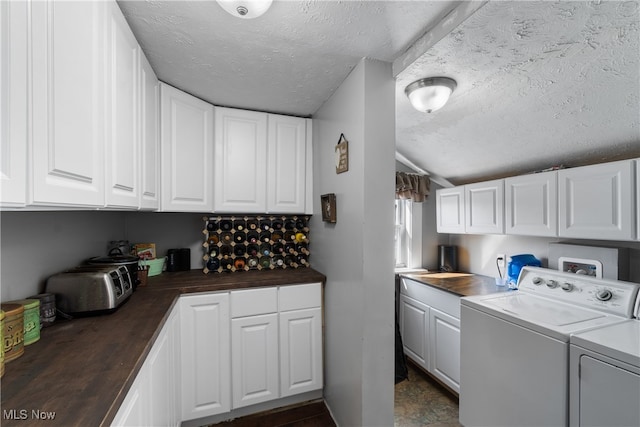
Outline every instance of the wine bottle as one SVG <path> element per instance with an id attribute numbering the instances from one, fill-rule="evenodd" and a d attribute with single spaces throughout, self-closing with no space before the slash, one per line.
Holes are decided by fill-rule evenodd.
<path id="1" fill-rule="evenodd" d="M 289 267 L 293 268 L 297 267 L 296 258 L 292 255 L 286 255 L 284 259 L 284 262 L 287 267 Z"/>
<path id="2" fill-rule="evenodd" d="M 257 268 L 259 264 L 259 260 L 257 257 L 253 256 L 248 258 L 247 263 L 248 267 L 252 269 Z"/>
<path id="3" fill-rule="evenodd" d="M 255 219 L 248 219 L 246 223 L 246 226 L 248 230 L 258 230 L 259 228 L 259 224 L 257 220 Z"/>
<path id="4" fill-rule="evenodd" d="M 219 222 L 219 228 L 223 231 L 230 231 L 232 228 L 232 222 L 229 220 L 223 220 Z"/>
<path id="5" fill-rule="evenodd" d="M 307 255 L 309 255 L 310 252 L 309 252 L 307 243 L 303 242 L 296 244 L 296 246 L 297 252 L 300 253 Z"/>
<path id="6" fill-rule="evenodd" d="M 267 243 L 262 243 L 260 246 L 259 250 L 261 255 L 266 256 L 270 256 L 271 254 L 271 245 Z"/>
<path id="7" fill-rule="evenodd" d="M 271 235 L 271 241 L 275 242 L 279 242 L 283 237 L 282 233 L 278 231 L 274 231 Z"/>
<path id="8" fill-rule="evenodd" d="M 233 240 L 232 234 L 229 232 L 224 232 L 220 234 L 220 240 L 221 240 L 223 244 L 230 244 Z"/>
<path id="9" fill-rule="evenodd" d="M 220 266 L 220 262 L 218 258 L 216 257 L 214 258 L 210 258 L 207 262 L 207 268 L 212 271 L 217 271 Z"/>
<path id="10" fill-rule="evenodd" d="M 299 231 L 304 231 L 306 227 L 306 222 L 304 219 L 300 218 L 298 218 L 296 222 L 296 229 Z"/>
<path id="11" fill-rule="evenodd" d="M 257 231 L 249 231 L 247 234 L 247 240 L 251 243 L 256 243 L 260 241 L 259 235 Z"/>
<path id="12" fill-rule="evenodd" d="M 272 252 L 275 254 L 283 254 L 284 252 L 284 247 L 281 242 L 280 244 L 278 241 L 278 243 L 274 243 L 272 247 Z"/>
<path id="13" fill-rule="evenodd" d="M 267 231 L 264 231 L 260 233 L 260 241 L 266 243 L 270 242 L 271 240 L 271 232 Z"/>
<path id="14" fill-rule="evenodd" d="M 232 271 L 233 265 L 233 260 L 230 258 L 223 258 L 221 262 L 221 266 L 223 270 L 223 271 L 230 272 Z"/>
<path id="15" fill-rule="evenodd" d="M 271 223 L 270 221 L 265 219 L 266 220 L 261 220 L 259 224 L 262 231 L 270 231 L 271 229 Z"/>
<path id="16" fill-rule="evenodd" d="M 242 257 L 245 255 L 246 251 L 246 247 L 243 245 L 236 245 L 233 249 L 233 253 L 237 256 Z"/>
<path id="17" fill-rule="evenodd" d="M 234 261 L 234 266 L 236 270 L 237 271 L 241 271 L 245 269 L 245 259 L 243 258 L 236 258 Z"/>
<path id="18" fill-rule="evenodd" d="M 232 252 L 231 246 L 229 245 L 224 245 L 220 247 L 220 254 L 223 256 L 230 256 Z"/>
<path id="19" fill-rule="evenodd" d="M 297 259 L 298 263 L 304 266 L 307 266 L 308 264 L 308 256 L 305 254 L 299 254 L 297 257 Z"/>
<path id="20" fill-rule="evenodd" d="M 219 248 L 216 246 L 211 246 L 209 249 L 209 256 L 212 257 L 217 257 L 219 254 Z"/>
<path id="21" fill-rule="evenodd" d="M 273 230 L 280 230 L 283 228 L 283 224 L 282 220 L 278 219 L 274 219 L 272 222 L 271 226 Z"/>
<path id="22" fill-rule="evenodd" d="M 284 258 L 281 256 L 275 256 L 272 260 L 272 264 L 277 268 L 283 268 L 284 266 Z"/>
<path id="23" fill-rule="evenodd" d="M 287 230 L 294 230 L 295 226 L 295 221 L 294 221 L 291 219 L 290 219 L 285 222 L 284 227 Z"/>
<path id="24" fill-rule="evenodd" d="M 237 231 L 245 231 L 246 225 L 245 221 L 243 220 L 235 220 L 233 223 L 233 227 L 237 233 Z"/>
<path id="25" fill-rule="evenodd" d="M 247 254 L 253 256 L 257 255 L 259 250 L 258 245 L 254 244 L 249 244 L 247 247 Z"/>
<path id="26" fill-rule="evenodd" d="M 207 241 L 210 247 L 211 246 L 217 245 L 217 244 L 219 241 L 219 235 L 217 234 L 210 234 L 208 237 Z"/>
<path id="27" fill-rule="evenodd" d="M 288 254 L 296 254 L 295 245 L 293 242 L 287 242 L 284 247 L 284 252 Z"/>
<path id="28" fill-rule="evenodd" d="M 264 256 L 260 258 L 260 265 L 263 269 L 267 269 L 270 268 L 271 264 L 271 262 L 270 257 Z"/>
<path id="29" fill-rule="evenodd" d="M 239 233 L 238 231 L 233 234 L 233 236 L 234 242 L 238 243 L 242 243 L 246 240 L 247 236 L 248 235 L 241 231 Z"/>

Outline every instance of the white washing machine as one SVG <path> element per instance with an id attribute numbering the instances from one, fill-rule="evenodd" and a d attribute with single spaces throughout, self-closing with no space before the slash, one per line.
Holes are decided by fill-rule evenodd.
<path id="1" fill-rule="evenodd" d="M 636 310 L 636 319 L 587 332 L 579 333 L 572 336 L 570 342 L 570 426 L 584 426 L 633 427 L 640 426 L 640 319 Z M 640 304 L 640 295 L 637 303 Z"/>
<path id="2" fill-rule="evenodd" d="M 569 425 L 569 341 L 572 334 L 606 326 L 627 322 L 632 318 L 634 306 L 640 285 L 534 267 L 523 267 L 518 280 L 518 291 L 461 298 L 461 344 L 460 423 L 465 426 L 517 426 L 556 427 Z"/>

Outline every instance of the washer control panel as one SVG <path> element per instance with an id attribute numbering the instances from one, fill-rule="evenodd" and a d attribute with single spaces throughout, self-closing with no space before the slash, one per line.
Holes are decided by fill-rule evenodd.
<path id="1" fill-rule="evenodd" d="M 518 281 L 518 291 L 543 296 L 558 301 L 563 301 L 608 312 L 613 314 L 631 318 L 634 308 L 634 304 L 640 288 L 640 284 L 592 277 L 537 267 L 531 267 L 525 266 L 521 271 Z"/>

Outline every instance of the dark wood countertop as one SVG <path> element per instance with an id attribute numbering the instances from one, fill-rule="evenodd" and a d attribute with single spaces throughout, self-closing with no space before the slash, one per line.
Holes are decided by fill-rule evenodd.
<path id="1" fill-rule="evenodd" d="M 509 287 L 503 286 L 496 286 L 495 278 L 486 276 L 466 273 L 402 273 L 399 275 L 422 283 L 457 295 L 462 297 L 466 296 L 481 295 L 507 291 Z"/>
<path id="2" fill-rule="evenodd" d="M 42 330 L 40 341 L 25 347 L 24 355 L 5 364 L 5 376 L 1 379 L 2 426 L 54 425 L 59 426 L 105 426 L 111 423 L 177 299 L 181 294 L 195 292 L 223 291 L 242 288 L 324 282 L 327 277 L 311 268 L 288 270 L 254 271 L 229 274 L 210 273 L 205 275 L 201 270 L 167 273 L 149 278 L 147 285 L 136 290 L 126 303 L 110 314 L 56 321 L 53 325 Z M 53 420 L 36 419 L 33 411 L 56 414 Z"/>

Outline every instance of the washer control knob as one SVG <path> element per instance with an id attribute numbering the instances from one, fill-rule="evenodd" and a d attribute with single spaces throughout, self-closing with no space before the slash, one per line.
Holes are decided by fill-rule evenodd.
<path id="1" fill-rule="evenodd" d="M 556 288 L 558 284 L 557 281 L 553 280 L 548 280 L 546 283 L 547 287 L 552 288 Z"/>
<path id="2" fill-rule="evenodd" d="M 573 284 L 566 282 L 564 282 L 561 286 L 561 287 L 564 291 L 571 292 L 574 288 Z"/>
<path id="3" fill-rule="evenodd" d="M 544 283 L 544 280 L 542 278 L 538 277 L 534 277 L 532 281 L 533 284 L 538 286 Z"/>
<path id="4" fill-rule="evenodd" d="M 613 295 L 611 291 L 608 289 L 604 289 L 597 291 L 596 296 L 597 299 L 601 301 L 607 301 L 611 299 Z"/>

